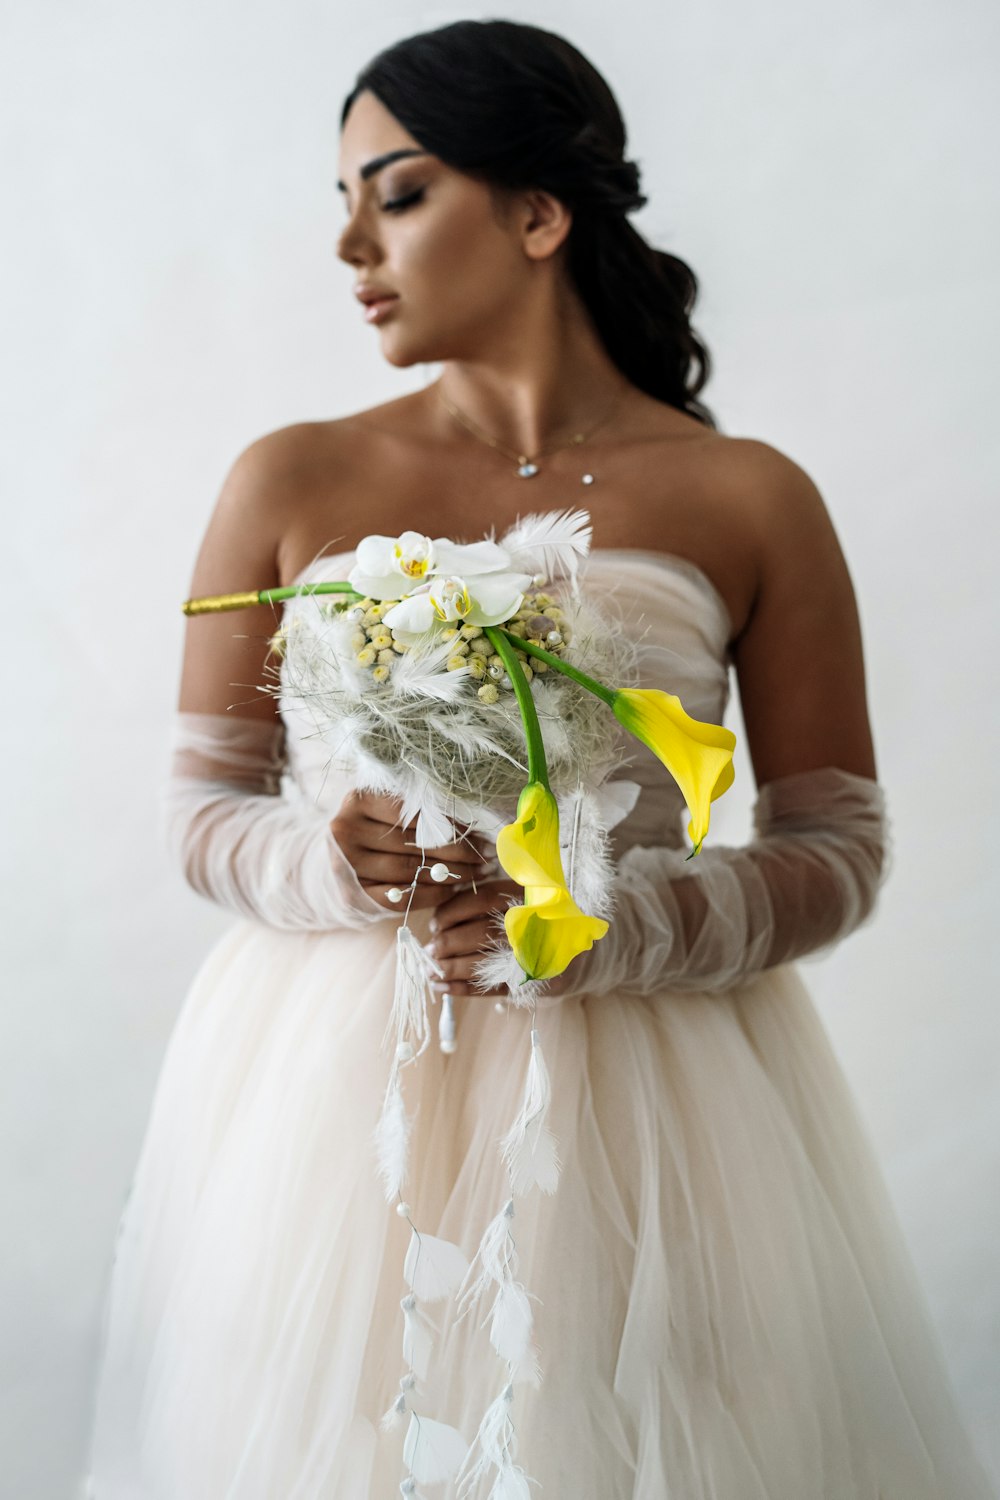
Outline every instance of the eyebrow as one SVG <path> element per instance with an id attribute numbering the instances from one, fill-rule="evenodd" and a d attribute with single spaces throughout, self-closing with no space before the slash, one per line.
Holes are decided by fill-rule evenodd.
<path id="1" fill-rule="evenodd" d="M 362 181 L 366 181 L 383 168 L 395 161 L 403 158 L 428 155 L 430 153 L 414 148 L 400 148 L 371 159 L 359 169 L 359 175 Z M 346 192 L 348 187 L 339 179 L 336 185 L 341 192 Z"/>

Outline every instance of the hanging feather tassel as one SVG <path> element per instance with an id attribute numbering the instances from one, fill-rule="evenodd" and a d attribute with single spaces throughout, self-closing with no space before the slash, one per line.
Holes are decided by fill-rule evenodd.
<path id="1" fill-rule="evenodd" d="M 414 1228 L 404 1264 L 404 1278 L 420 1301 L 436 1301 L 448 1296 L 461 1283 L 469 1268 L 469 1261 L 460 1247 L 442 1238 L 418 1233 Z"/>
<path id="2" fill-rule="evenodd" d="M 435 1335 L 438 1331 L 417 1305 L 417 1298 L 412 1293 L 400 1300 L 404 1317 L 403 1346 L 403 1360 L 421 1381 L 426 1376 Z"/>
<path id="3" fill-rule="evenodd" d="M 411 1413 L 411 1422 L 404 1442 L 403 1461 L 416 1482 L 433 1483 L 450 1478 L 460 1467 L 469 1447 L 460 1432 L 453 1426 Z"/>
<path id="4" fill-rule="evenodd" d="M 502 1282 L 507 1275 L 516 1275 L 518 1267 L 517 1255 L 510 1229 L 514 1213 L 514 1200 L 509 1198 L 503 1209 L 488 1225 L 465 1279 L 456 1322 L 460 1321 L 476 1306 L 491 1284 Z M 482 1268 L 475 1280 L 467 1286 L 469 1275 L 478 1260 Z"/>
<path id="5" fill-rule="evenodd" d="M 519 1194 L 536 1185 L 548 1195 L 557 1189 L 560 1167 L 556 1140 L 545 1124 L 551 1097 L 551 1085 L 537 1029 L 531 1028 L 531 1048 L 523 1101 L 518 1117 L 501 1141 L 502 1156 L 510 1174 L 513 1193 Z"/>
<path id="6" fill-rule="evenodd" d="M 383 1183 L 387 1202 L 391 1202 L 400 1195 L 407 1179 L 409 1168 L 409 1152 L 413 1120 L 406 1113 L 401 1087 L 399 1066 L 394 1059 L 379 1121 L 373 1133 L 373 1140 L 376 1150 L 378 1174 Z"/>
<path id="7" fill-rule="evenodd" d="M 491 1466 L 501 1466 L 505 1453 L 514 1441 L 514 1431 L 509 1414 L 514 1393 L 512 1383 L 508 1382 L 499 1396 L 489 1406 L 481 1421 L 474 1443 L 468 1452 L 462 1468 L 468 1471 L 460 1478 L 459 1495 L 461 1500 Z M 477 1443 L 479 1448 L 479 1455 L 470 1470 L 466 1468 L 476 1448 Z"/>
<path id="8" fill-rule="evenodd" d="M 428 1044 L 430 1035 L 427 1016 L 430 980 L 432 976 L 443 977 L 443 971 L 428 951 L 422 946 L 405 922 L 397 930 L 396 970 L 393 1003 L 381 1045 L 383 1053 L 391 1045 L 398 1046 L 403 1042 L 420 1043 L 414 1056 L 419 1056 Z"/>

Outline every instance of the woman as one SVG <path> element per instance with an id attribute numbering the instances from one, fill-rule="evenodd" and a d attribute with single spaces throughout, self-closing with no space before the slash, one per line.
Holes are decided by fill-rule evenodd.
<path id="1" fill-rule="evenodd" d="M 700 719 L 721 720 L 733 664 L 758 791 L 752 842 L 683 858 L 683 803 L 651 755 L 628 768 L 643 792 L 616 834 L 616 911 L 610 934 L 548 987 L 539 1012 L 554 1089 L 551 1123 L 563 1161 L 558 1193 L 518 1209 L 522 1278 L 535 1296 L 541 1384 L 513 1388 L 518 1463 L 553 1496 L 703 1500 L 971 1500 L 991 1493 L 957 1415 L 927 1311 L 851 1096 L 792 960 L 835 943 L 871 916 L 886 869 L 887 825 L 869 726 L 859 625 L 849 573 L 821 496 L 803 470 L 765 443 L 722 436 L 698 398 L 710 366 L 689 322 L 697 282 L 684 262 L 649 248 L 626 219 L 643 201 L 615 99 L 596 71 L 565 40 L 527 25 L 463 21 L 398 43 L 364 69 L 341 114 L 342 257 L 390 364 L 443 363 L 433 387 L 339 420 L 294 426 L 256 441 L 233 465 L 205 537 L 191 587 L 198 596 L 344 575 L 361 536 L 417 530 L 469 540 L 528 511 L 588 505 L 596 534 L 585 585 L 645 632 L 645 670 Z M 417 856 L 392 800 L 355 792 L 260 692 L 274 619 L 252 612 L 189 622 L 168 811 L 172 844 L 190 882 L 243 917 L 204 962 L 171 1039 L 116 1253 L 90 1485 L 98 1500 L 318 1500 L 419 1493 L 401 1460 L 401 1434 L 378 1429 L 400 1386 L 401 1265 L 408 1237 L 374 1182 L 369 1142 L 386 1077 L 378 1046 L 390 1000 L 397 910 L 386 893 L 412 880 Z M 415 1141 L 414 1218 L 472 1253 L 504 1190 L 496 1140 L 515 1112 L 521 1086 L 525 1015 L 476 989 L 472 970 L 515 886 L 480 877 L 488 850 L 459 841 L 434 853 L 462 878 L 450 889 L 420 877 L 415 919 L 458 1006 L 459 1054 L 423 1057 Z M 446 1306 L 420 1409 L 472 1439 L 503 1374 L 474 1319 L 458 1322 Z M 502 1496 L 528 1494 L 509 1473 Z"/>

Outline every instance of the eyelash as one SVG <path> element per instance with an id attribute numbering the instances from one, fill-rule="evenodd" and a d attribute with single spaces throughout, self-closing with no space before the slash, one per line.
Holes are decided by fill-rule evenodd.
<path id="1" fill-rule="evenodd" d="M 423 196 L 424 190 L 420 188 L 406 195 L 381 205 L 383 211 L 398 212 L 418 202 Z"/>

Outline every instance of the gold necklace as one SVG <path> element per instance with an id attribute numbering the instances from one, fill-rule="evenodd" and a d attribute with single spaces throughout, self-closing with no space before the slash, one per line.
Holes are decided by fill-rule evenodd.
<path id="1" fill-rule="evenodd" d="M 601 418 L 587 432 L 577 432 L 566 442 L 541 449 L 533 456 L 507 449 L 494 438 L 487 434 L 446 399 L 436 384 L 435 386 L 438 396 L 448 412 L 473 435 L 509 458 L 516 460 L 515 473 L 522 478 L 531 478 L 540 471 L 538 459 L 552 452 L 581 444 L 609 419 L 623 399 L 623 395 L 617 396 Z M 592 485 L 597 477 L 589 470 L 581 476 L 581 484 Z"/>

